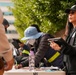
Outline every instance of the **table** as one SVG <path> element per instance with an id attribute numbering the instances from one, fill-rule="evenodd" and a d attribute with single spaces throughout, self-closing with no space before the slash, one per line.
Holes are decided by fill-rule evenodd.
<path id="1" fill-rule="evenodd" d="M 65 72 L 63 71 L 55 71 L 45 70 L 47 71 L 43 70 L 40 70 L 30 71 L 26 68 L 18 69 L 14 69 L 13 67 L 13 69 L 4 73 L 4 75 L 65 75 Z"/>

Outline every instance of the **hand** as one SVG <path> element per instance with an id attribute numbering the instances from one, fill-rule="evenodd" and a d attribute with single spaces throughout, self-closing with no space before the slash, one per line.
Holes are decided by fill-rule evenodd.
<path id="1" fill-rule="evenodd" d="M 19 69 L 22 68 L 22 65 L 20 64 L 16 65 L 15 64 L 15 69 Z"/>
<path id="2" fill-rule="evenodd" d="M 11 70 L 13 66 L 14 62 L 14 59 L 11 60 L 7 62 L 6 63 L 6 64 L 4 68 L 5 71 Z"/>
<path id="3" fill-rule="evenodd" d="M 55 50 L 59 51 L 61 48 L 58 44 L 52 41 L 51 41 L 50 45 L 52 49 L 53 48 Z"/>

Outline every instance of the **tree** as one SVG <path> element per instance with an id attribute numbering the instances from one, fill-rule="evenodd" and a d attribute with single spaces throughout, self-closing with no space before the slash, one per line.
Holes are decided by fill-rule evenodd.
<path id="1" fill-rule="evenodd" d="M 20 36 L 23 37 L 23 33 L 24 31 L 29 25 L 34 24 L 38 24 L 39 28 L 40 26 L 41 31 L 46 32 L 53 34 L 60 30 L 61 29 L 63 29 L 65 27 L 66 23 L 67 17 L 65 13 L 65 9 L 68 7 L 69 7 L 74 4 L 76 0 L 70 1 L 72 0 L 12 0 L 13 4 L 14 2 L 14 8 L 13 6 L 12 11 L 14 15 L 16 20 L 15 21 L 15 26 L 17 29 L 18 33 L 20 33 Z"/>

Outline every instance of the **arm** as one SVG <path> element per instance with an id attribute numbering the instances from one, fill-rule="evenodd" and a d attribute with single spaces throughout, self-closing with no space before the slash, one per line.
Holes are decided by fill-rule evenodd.
<path id="1" fill-rule="evenodd" d="M 64 47 L 62 47 L 60 52 L 61 52 L 67 55 L 76 55 L 76 47 L 72 46 L 68 44 Z"/>
<path id="2" fill-rule="evenodd" d="M 49 43 L 47 39 L 51 37 L 47 34 L 46 34 L 41 37 L 39 45 L 37 51 L 35 55 L 35 65 L 37 66 L 39 63 L 44 57 L 46 53 L 49 48 L 49 44 L 47 43 Z"/>
<path id="3" fill-rule="evenodd" d="M 11 67 L 6 70 L 8 70 L 12 68 L 13 64 L 13 60 L 12 49 L 9 44 L 8 40 L 5 34 L 4 26 L 1 24 L 0 25 L 0 56 L 2 56 L 5 60 L 8 66 L 9 64 L 10 66 Z"/>
<path id="4" fill-rule="evenodd" d="M 51 41 L 50 39 L 50 43 L 51 42 L 50 46 L 55 50 L 57 50 L 67 55 L 76 55 L 76 47 L 74 46 L 69 45 L 66 41 L 61 38 L 60 39 L 54 40 Z"/>

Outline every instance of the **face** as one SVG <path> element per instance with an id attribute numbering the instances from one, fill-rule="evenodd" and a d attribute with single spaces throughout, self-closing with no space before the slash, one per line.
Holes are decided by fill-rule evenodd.
<path id="1" fill-rule="evenodd" d="M 18 43 L 20 47 L 23 47 L 25 45 L 22 43 Z"/>
<path id="2" fill-rule="evenodd" d="M 76 22 L 76 11 L 70 11 L 68 17 L 69 22 L 74 23 Z"/>
<path id="3" fill-rule="evenodd" d="M 35 39 L 30 39 L 26 41 L 31 45 L 34 45 L 35 41 Z"/>

